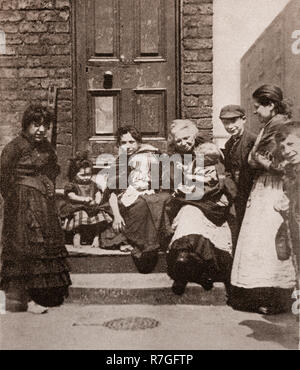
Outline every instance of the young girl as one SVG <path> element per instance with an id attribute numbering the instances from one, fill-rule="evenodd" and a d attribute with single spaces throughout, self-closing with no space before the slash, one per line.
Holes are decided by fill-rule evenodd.
<path id="1" fill-rule="evenodd" d="M 67 231 L 74 231 L 73 243 L 75 248 L 81 248 L 81 236 L 93 236 L 92 247 L 95 248 L 99 248 L 99 234 L 103 226 L 104 226 L 113 221 L 111 217 L 99 207 L 102 199 L 102 194 L 92 179 L 92 163 L 88 158 L 88 152 L 78 152 L 74 158 L 70 160 L 70 163 L 68 177 L 70 182 L 65 187 L 65 195 L 69 201 L 69 204 L 65 210 L 65 212 L 68 216 L 64 224 L 63 229 Z"/>

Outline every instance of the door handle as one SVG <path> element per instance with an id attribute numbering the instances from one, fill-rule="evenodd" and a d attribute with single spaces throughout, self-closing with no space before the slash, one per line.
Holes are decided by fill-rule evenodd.
<path id="1" fill-rule="evenodd" d="M 112 88 L 113 84 L 113 72 L 109 71 L 105 71 L 107 72 L 104 72 L 104 88 L 108 89 L 111 88 Z"/>
<path id="2" fill-rule="evenodd" d="M 113 72 L 109 71 L 105 71 L 107 72 L 104 72 L 104 78 L 107 79 L 111 78 L 112 80 L 113 76 Z"/>

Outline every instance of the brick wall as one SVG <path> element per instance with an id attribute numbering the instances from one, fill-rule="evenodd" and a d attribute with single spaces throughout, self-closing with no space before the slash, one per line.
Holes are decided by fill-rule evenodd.
<path id="1" fill-rule="evenodd" d="M 212 86 L 213 58 L 213 0 L 183 0 L 182 15 L 182 114 L 183 118 L 188 118 L 196 122 L 203 135 L 209 139 L 212 135 L 212 98 L 213 90 Z"/>
<path id="2" fill-rule="evenodd" d="M 51 83 L 59 87 L 58 100 L 58 145 L 57 149 L 64 176 L 66 169 L 66 159 L 72 155 L 72 60 L 71 0 L 0 0 L 0 29 L 6 33 L 6 54 L 0 54 L 0 149 L 17 134 L 20 129 L 21 116 L 30 99 L 46 101 L 48 88 Z M 212 136 L 212 42 L 213 0 L 182 0 L 182 31 L 181 67 L 182 97 L 181 105 L 182 117 L 194 120 L 205 136 Z"/>
<path id="3" fill-rule="evenodd" d="M 58 86 L 58 144 L 57 149 L 64 173 L 65 171 L 65 158 L 71 156 L 72 144 L 72 83 L 71 50 L 71 17 L 70 0 L 0 0 L 0 29 L 6 33 L 6 47 L 5 54 L 1 53 L 0 58 L 0 149 L 19 132 L 22 114 L 29 101 L 47 101 L 49 84 Z"/>
<path id="4" fill-rule="evenodd" d="M 62 185 L 66 171 L 67 159 L 72 155 L 72 59 L 71 0 L 0 0 L 0 151 L 20 130 L 20 125 L 22 114 L 29 101 L 47 101 L 47 93 L 49 85 L 54 85 L 58 87 L 58 141 L 57 149 L 62 170 L 62 175 L 58 182 L 58 186 Z M 182 0 L 182 17 L 181 80 L 182 84 L 181 103 L 182 117 L 194 120 L 205 137 L 211 137 L 212 131 L 212 45 L 213 0 Z M 5 54 L 3 48 L 3 38 L 4 32 L 6 37 Z M 0 222 L 2 208 L 0 203 Z"/>

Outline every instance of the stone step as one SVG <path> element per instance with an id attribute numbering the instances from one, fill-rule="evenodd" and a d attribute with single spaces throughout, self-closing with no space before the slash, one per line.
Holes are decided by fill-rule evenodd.
<path id="1" fill-rule="evenodd" d="M 184 304 L 213 305 L 226 305 L 226 295 L 224 285 L 220 283 L 215 283 L 213 289 L 208 292 L 201 287 L 195 284 L 188 284 L 184 296 L 177 296 L 171 291 L 172 282 L 166 273 L 154 273 L 146 275 L 135 273 L 99 273 L 95 274 L 71 274 L 73 284 L 70 289 L 70 293 L 67 303 L 92 304 L 104 304 L 108 305 L 121 304 L 139 304 L 162 305 Z"/>
<path id="2" fill-rule="evenodd" d="M 91 246 L 84 246 L 80 249 L 76 249 L 70 245 L 66 245 L 69 253 L 69 262 L 72 273 L 77 274 L 113 273 L 133 273 L 138 272 L 131 257 L 130 252 L 122 252 L 118 250 L 108 250 L 91 248 Z M 159 253 L 159 259 L 154 272 L 166 272 L 167 270 L 165 257 L 165 253 Z"/>

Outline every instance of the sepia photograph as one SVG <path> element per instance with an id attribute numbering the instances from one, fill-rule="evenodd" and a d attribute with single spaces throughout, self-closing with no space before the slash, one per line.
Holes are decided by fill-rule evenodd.
<path id="1" fill-rule="evenodd" d="M 299 350 L 300 289 L 299 284 L 300 242 L 300 0 L 0 0 L 0 350 L 101 350 L 99 362 L 103 366 L 157 367 L 198 365 L 202 350 Z"/>

